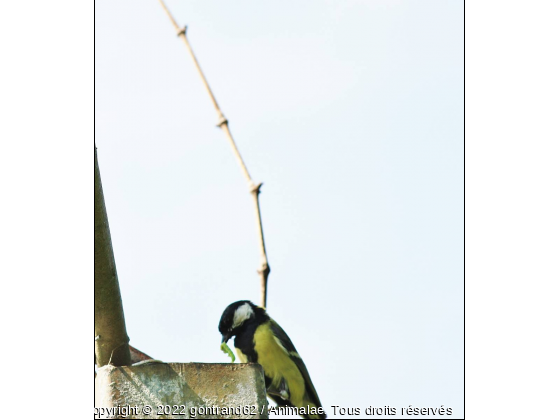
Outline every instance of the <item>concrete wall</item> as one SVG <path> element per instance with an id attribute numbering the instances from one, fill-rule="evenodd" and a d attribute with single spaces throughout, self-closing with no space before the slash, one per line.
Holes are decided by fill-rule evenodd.
<path id="1" fill-rule="evenodd" d="M 95 406 L 98 413 L 95 418 L 126 418 L 151 419 L 177 419 L 196 418 L 219 419 L 268 419 L 267 402 L 262 366 L 255 364 L 166 363 L 149 361 L 126 367 L 104 366 L 98 370 L 95 382 Z M 175 415 L 157 415 L 159 405 L 164 406 L 163 410 L 170 410 L 183 414 Z"/>

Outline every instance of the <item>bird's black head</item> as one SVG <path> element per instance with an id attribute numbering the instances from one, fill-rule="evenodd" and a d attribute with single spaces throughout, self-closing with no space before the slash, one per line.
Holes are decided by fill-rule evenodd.
<path id="1" fill-rule="evenodd" d="M 247 300 L 242 301 L 238 301 L 231 304 L 225 309 L 220 320 L 219 326 L 219 330 L 222 335 L 222 342 L 226 342 L 232 337 L 244 331 L 247 326 L 252 323 L 261 323 L 263 320 L 268 318 L 264 309 L 257 306 Z"/>

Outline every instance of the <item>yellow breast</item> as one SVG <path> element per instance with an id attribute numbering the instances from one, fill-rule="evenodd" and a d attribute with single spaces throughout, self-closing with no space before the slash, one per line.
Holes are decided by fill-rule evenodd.
<path id="1" fill-rule="evenodd" d="M 296 365 L 290 358 L 287 352 L 273 335 L 268 322 L 259 326 L 256 330 L 254 336 L 254 342 L 255 348 L 258 358 L 258 362 L 263 368 L 265 375 L 271 379 L 272 383 L 272 387 L 278 387 L 283 377 L 288 387 L 290 394 L 290 401 L 294 406 L 299 407 L 303 406 L 303 401 L 305 390 L 305 382 L 299 370 Z"/>
<path id="2" fill-rule="evenodd" d="M 240 349 L 236 348 L 235 347 L 236 352 L 241 363 L 246 363 L 248 362 L 248 358 L 247 357 Z"/>

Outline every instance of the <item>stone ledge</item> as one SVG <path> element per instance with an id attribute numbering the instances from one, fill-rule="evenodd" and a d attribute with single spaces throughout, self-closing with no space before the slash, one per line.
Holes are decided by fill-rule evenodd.
<path id="1" fill-rule="evenodd" d="M 263 371 L 259 364 L 250 364 L 172 363 L 165 363 L 153 361 L 125 367 L 104 366 L 98 370 L 95 382 L 95 408 L 113 409 L 112 413 L 105 409 L 103 414 L 95 418 L 123 418 L 125 407 L 138 407 L 134 413 L 131 408 L 126 418 L 137 419 L 180 419 L 193 418 L 216 419 L 268 419 L 267 403 Z M 159 405 L 168 406 L 183 414 L 173 415 L 157 415 Z M 152 410 L 151 414 L 146 414 L 141 410 L 146 406 L 151 406 Z M 197 410 L 200 406 L 200 410 L 194 417 L 191 410 Z M 207 414 L 202 414 L 206 406 Z M 226 414 L 223 409 L 229 410 Z"/>

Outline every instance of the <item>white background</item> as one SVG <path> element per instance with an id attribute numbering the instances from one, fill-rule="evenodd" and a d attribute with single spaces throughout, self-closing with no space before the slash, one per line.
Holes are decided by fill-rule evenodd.
<path id="1" fill-rule="evenodd" d="M 557 392 L 551 382 L 558 374 L 553 343 L 557 320 L 558 240 L 557 163 L 558 67 L 553 52 L 557 31 L 553 11 L 533 2 L 530 9 L 511 2 L 484 3 L 484 8 L 467 8 L 467 260 L 467 334 L 466 413 L 477 418 L 491 418 L 498 415 L 550 417 Z M 50 413 L 52 418 L 74 417 L 91 409 L 91 359 L 84 355 L 91 352 L 93 278 L 91 266 L 91 140 L 93 136 L 93 105 L 92 8 L 68 2 L 59 8 L 39 2 L 26 2 L 0 10 L 3 59 L 1 83 L 2 109 L 0 169 L 4 196 L 2 208 L 4 250 L 1 277 L 5 284 L 2 309 L 4 377 L 10 385 L 3 398 L 17 411 Z M 283 309 L 281 289 L 273 286 L 275 276 L 280 280 L 281 264 L 271 242 L 271 312 L 289 332 L 306 361 L 325 405 L 331 403 L 328 389 L 338 386 L 321 378 L 323 368 L 316 368 L 337 348 L 304 338 L 316 330 L 310 328 L 300 341 L 299 321 L 289 321 L 294 309 Z M 278 183 L 258 162 L 242 144 L 241 118 L 248 113 L 236 110 L 239 104 L 227 104 L 227 87 L 236 85 L 230 80 L 222 89 L 208 68 L 207 72 L 255 178 L 266 182 L 262 195 L 273 201 L 272 186 Z M 211 343 L 205 360 L 222 361 L 225 356 L 217 351 L 218 336 L 214 321 L 211 328 L 203 332 Z M 233 160 L 217 129 L 199 142 L 213 142 L 224 158 L 221 164 Z M 113 211 L 107 198 L 123 295 L 126 282 L 117 243 Z M 136 322 L 129 312 L 134 299 L 124 296 L 128 330 L 135 344 L 142 336 L 133 333 Z M 271 200 L 264 215 L 266 239 L 273 243 L 272 220 L 274 208 Z M 257 249 L 252 253 L 253 231 L 247 233 L 248 271 L 254 270 Z M 188 361 L 198 346 L 188 346 L 180 360 L 158 351 L 152 355 L 168 360 Z M 253 271 L 241 279 L 257 299 L 256 276 Z M 315 313 L 318 300 L 307 297 L 305 304 L 291 304 Z M 153 293 L 174 297 L 175 293 L 162 293 L 166 279 L 157 279 Z M 109 187 L 106 171 L 108 157 L 99 155 L 104 184 Z M 232 184 L 242 177 L 233 163 L 229 172 Z M 240 207 L 247 195 L 230 193 Z M 159 344 L 168 351 L 179 351 L 178 345 Z M 368 345 L 359 341 L 350 348 L 360 350 Z M 32 395 L 20 391 L 33 382 Z M 179 323 L 188 322 L 188 305 Z M 238 211 L 240 216 L 253 220 L 250 212 Z M 370 355 L 366 361 L 372 365 L 380 359 Z M 348 357 L 345 363 L 360 363 L 358 358 Z M 203 114 L 213 117 L 208 103 Z M 343 383 L 339 388 L 350 389 L 354 383 Z M 322 350 L 304 349 L 319 343 Z M 332 336 L 320 330 L 319 339 Z M 185 77 L 196 88 L 197 79 Z M 190 64 L 185 56 L 185 73 Z M 306 193 L 318 194 L 311 187 Z M 153 262 L 157 270 L 164 265 Z M 200 100 L 201 115 L 205 107 Z"/>
<path id="2" fill-rule="evenodd" d="M 261 197 L 264 228 L 271 269 L 267 310 L 290 335 L 308 368 L 324 406 L 333 415 L 332 405 L 360 408 L 374 407 L 452 407 L 458 417 L 463 413 L 463 12 L 461 2 L 326 2 L 240 3 L 170 1 L 168 5 L 179 22 L 188 24 L 188 37 L 227 118 L 254 181 L 264 181 Z M 222 132 L 215 127 L 218 120 L 184 45 L 174 34 L 173 28 L 157 1 L 98 1 L 96 9 L 96 142 L 128 330 L 132 344 L 160 360 L 182 362 L 224 362 L 229 359 L 219 351 L 218 321 L 225 306 L 238 299 L 259 300 L 258 251 L 253 206 L 245 181 Z"/>

